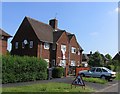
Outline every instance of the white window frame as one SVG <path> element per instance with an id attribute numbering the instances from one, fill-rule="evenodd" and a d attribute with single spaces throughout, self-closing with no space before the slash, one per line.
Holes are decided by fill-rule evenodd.
<path id="1" fill-rule="evenodd" d="M 29 47 L 32 48 L 33 48 L 33 41 L 30 41 L 30 43 Z"/>
<path id="2" fill-rule="evenodd" d="M 17 42 L 15 42 L 15 49 L 19 49 L 18 48 L 19 43 Z"/>
<path id="3" fill-rule="evenodd" d="M 66 45 L 63 45 L 62 43 L 61 47 L 61 51 L 67 52 L 66 51 Z"/>
<path id="4" fill-rule="evenodd" d="M 76 48 L 75 47 L 71 47 L 71 53 L 77 54 L 76 53 Z"/>
<path id="5" fill-rule="evenodd" d="M 44 49 L 49 49 L 50 48 L 50 44 L 46 42 L 44 44 Z"/>
<path id="6" fill-rule="evenodd" d="M 60 62 L 59 66 L 62 66 L 64 69 L 66 66 L 66 60 L 60 60 Z"/>
<path id="7" fill-rule="evenodd" d="M 76 64 L 74 60 L 71 60 L 71 64 L 70 65 L 72 66 L 76 66 Z"/>

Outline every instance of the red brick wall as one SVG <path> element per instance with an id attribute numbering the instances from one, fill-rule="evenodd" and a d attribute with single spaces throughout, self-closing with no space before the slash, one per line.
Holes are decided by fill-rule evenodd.
<path id="1" fill-rule="evenodd" d="M 7 41 L 5 40 L 0 40 L 0 54 L 1 54 L 5 55 L 7 52 Z"/>
<path id="2" fill-rule="evenodd" d="M 72 59 L 73 60 L 77 63 L 75 64 L 78 65 L 78 60 L 81 64 L 80 60 L 81 62 L 81 55 L 78 55 L 78 50 L 79 46 L 78 47 L 77 41 L 75 37 L 74 35 L 70 41 L 70 47 L 71 45 L 70 50 L 70 54 L 69 52 L 70 56 L 70 63 Z M 75 47 L 76 49 L 76 53 L 77 51 L 76 55 L 75 53 L 71 53 L 71 47 Z"/>
<path id="3" fill-rule="evenodd" d="M 62 58 L 61 45 L 63 45 L 61 44 L 66 45 L 66 53 L 65 51 L 66 62 L 67 66 L 69 63 L 68 58 L 69 54 L 67 53 L 69 53 L 69 49 L 68 38 L 65 32 L 63 32 L 63 33 L 57 42 L 56 56 L 56 62 L 58 66 L 60 62 L 60 61 Z M 58 32 L 59 32 L 59 31 L 58 30 Z"/>
<path id="4" fill-rule="evenodd" d="M 38 57 L 40 57 L 44 59 L 50 59 L 50 51 L 49 50 L 51 49 L 44 49 L 44 42 L 39 42 L 38 47 L 37 54 L 38 52 Z"/>

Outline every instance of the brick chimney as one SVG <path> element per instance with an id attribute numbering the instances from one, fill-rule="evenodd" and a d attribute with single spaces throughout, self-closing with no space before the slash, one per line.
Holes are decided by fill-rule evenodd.
<path id="1" fill-rule="evenodd" d="M 55 30 L 57 30 L 58 22 L 58 20 L 56 19 L 53 19 L 49 20 L 49 25 Z"/>

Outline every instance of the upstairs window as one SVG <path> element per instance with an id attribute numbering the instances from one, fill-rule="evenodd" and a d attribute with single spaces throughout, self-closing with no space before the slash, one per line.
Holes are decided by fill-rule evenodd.
<path id="1" fill-rule="evenodd" d="M 44 45 L 44 49 L 49 49 L 50 48 L 50 44 L 45 42 Z"/>
<path id="2" fill-rule="evenodd" d="M 56 44 L 53 43 L 52 48 L 52 50 L 56 50 Z"/>
<path id="3" fill-rule="evenodd" d="M 15 42 L 15 49 L 18 49 L 18 42 Z"/>
<path id="4" fill-rule="evenodd" d="M 33 48 L 33 41 L 30 41 L 30 46 L 29 44 L 30 48 Z"/>
<path id="5" fill-rule="evenodd" d="M 66 52 L 66 45 L 61 45 L 61 51 L 62 51 Z"/>
<path id="6" fill-rule="evenodd" d="M 22 43 L 22 47 L 24 50 L 25 46 L 24 42 L 22 42 Z"/>
<path id="7" fill-rule="evenodd" d="M 71 53 L 77 54 L 76 53 L 76 48 L 75 47 L 71 47 Z"/>

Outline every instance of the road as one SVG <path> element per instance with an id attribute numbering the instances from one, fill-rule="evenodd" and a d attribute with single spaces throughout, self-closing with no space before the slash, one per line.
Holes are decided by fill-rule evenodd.
<path id="1" fill-rule="evenodd" d="M 113 84 L 111 84 L 107 87 L 106 87 L 103 89 L 96 91 L 99 92 L 108 92 L 114 94 L 120 94 L 119 86 L 119 82 Z"/>

